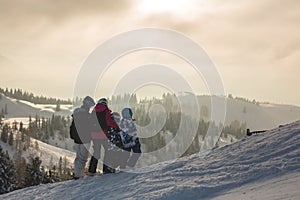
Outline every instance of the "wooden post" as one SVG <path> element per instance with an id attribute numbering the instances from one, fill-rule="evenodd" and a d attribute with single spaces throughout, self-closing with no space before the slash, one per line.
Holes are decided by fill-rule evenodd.
<path id="1" fill-rule="evenodd" d="M 250 128 L 249 130 L 248 128 L 246 132 L 247 136 L 251 136 L 253 134 L 250 132 Z"/>

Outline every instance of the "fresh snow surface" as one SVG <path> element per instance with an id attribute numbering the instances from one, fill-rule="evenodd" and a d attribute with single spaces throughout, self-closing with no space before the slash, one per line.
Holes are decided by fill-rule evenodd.
<path id="1" fill-rule="evenodd" d="M 1 199 L 104 199 L 169 199 L 173 200 L 180 199 L 261 199 L 265 200 L 284 199 L 300 199 L 300 121 L 291 124 L 279 127 L 261 134 L 246 137 L 241 140 L 229 145 L 220 148 L 216 148 L 207 153 L 201 153 L 171 161 L 160 163 L 141 169 L 134 170 L 135 173 L 122 173 L 91 177 L 87 176 L 79 180 L 72 180 L 60 183 L 49 184 L 36 186 L 19 190 L 6 194 L 0 196 Z"/>

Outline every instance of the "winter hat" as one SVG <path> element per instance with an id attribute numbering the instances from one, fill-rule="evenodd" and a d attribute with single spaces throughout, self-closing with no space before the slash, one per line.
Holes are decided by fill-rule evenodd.
<path id="1" fill-rule="evenodd" d="M 95 103 L 93 99 L 94 98 L 89 97 L 91 96 L 86 96 L 83 101 L 83 105 L 90 108 L 91 107 L 95 105 Z"/>
<path id="2" fill-rule="evenodd" d="M 122 111 L 122 117 L 125 118 L 132 118 L 133 114 L 131 109 L 129 108 L 124 108 Z"/>
<path id="3" fill-rule="evenodd" d="M 108 105 L 107 104 L 107 99 L 106 98 L 102 98 L 97 102 L 100 104 Z"/>

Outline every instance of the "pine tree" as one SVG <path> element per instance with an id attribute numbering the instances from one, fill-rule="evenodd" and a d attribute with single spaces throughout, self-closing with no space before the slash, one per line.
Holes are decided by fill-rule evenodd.
<path id="1" fill-rule="evenodd" d="M 25 178 L 26 166 L 26 162 L 25 158 L 22 157 L 22 150 L 19 150 L 15 153 L 14 158 L 14 163 L 16 171 L 16 182 L 17 188 L 24 188 L 25 186 Z"/>
<path id="2" fill-rule="evenodd" d="M 19 131 L 22 132 L 23 130 L 23 122 L 21 120 L 19 127 Z M 23 141 L 23 140 L 22 139 L 22 141 Z"/>
<path id="3" fill-rule="evenodd" d="M 13 125 L 14 130 L 18 130 L 17 125 L 18 124 L 17 121 L 15 121 L 12 123 Z"/>
<path id="4" fill-rule="evenodd" d="M 42 180 L 42 184 L 43 184 L 51 183 L 56 182 L 52 180 L 49 174 L 51 173 L 48 174 L 47 171 L 46 171 L 44 166 L 42 166 L 41 169 L 41 171 L 43 175 Z M 50 173 L 50 170 L 49 171 Z"/>
<path id="5" fill-rule="evenodd" d="M 32 119 L 30 115 L 29 117 L 29 121 L 28 128 L 29 132 L 32 131 L 32 127 L 33 127 L 32 123 Z"/>
<path id="6" fill-rule="evenodd" d="M 61 178 L 62 172 L 63 169 L 62 168 L 62 163 L 63 165 L 62 161 L 62 157 L 60 157 L 58 164 L 58 173 Z"/>
<path id="7" fill-rule="evenodd" d="M 48 167 L 50 169 L 52 169 L 54 165 L 53 164 L 53 157 L 51 155 Z"/>
<path id="8" fill-rule="evenodd" d="M 67 166 L 68 162 L 66 156 L 64 156 L 63 165 L 63 173 L 66 174 L 67 170 Z"/>
<path id="9" fill-rule="evenodd" d="M 0 194 L 10 192 L 16 189 L 16 185 L 15 176 L 16 174 L 13 162 L 11 161 L 9 157 L 8 152 L 4 153 L 1 146 L 0 147 Z"/>
<path id="10" fill-rule="evenodd" d="M 1 112 L 1 116 L 4 117 L 5 117 L 5 112 L 3 108 L 2 108 Z"/>
<path id="11" fill-rule="evenodd" d="M 11 131 L 9 135 L 8 142 L 9 145 L 13 146 L 14 141 L 13 132 Z"/>
<path id="12" fill-rule="evenodd" d="M 35 140 L 34 146 L 35 150 L 37 150 L 38 152 L 39 148 L 39 144 L 37 140 Z"/>
<path id="13" fill-rule="evenodd" d="M 61 110 L 60 106 L 60 102 L 58 101 L 56 105 L 55 111 L 59 112 Z"/>
<path id="14" fill-rule="evenodd" d="M 30 158 L 30 162 L 28 163 L 26 167 L 25 178 L 25 184 L 26 186 L 30 186 L 39 185 L 42 181 L 43 175 L 40 169 L 40 166 L 42 162 L 39 158 L 40 157 L 36 157 L 34 158 Z"/>
<path id="15" fill-rule="evenodd" d="M 32 137 L 28 136 L 28 130 L 26 130 L 26 132 L 24 134 L 24 144 L 23 149 L 25 152 L 28 148 L 29 149 L 31 142 L 31 138 Z"/>
<path id="16" fill-rule="evenodd" d="M 25 141 L 25 137 L 24 130 L 22 130 L 21 133 L 21 142 L 24 142 Z"/>
<path id="17" fill-rule="evenodd" d="M 9 128 L 7 124 L 5 124 L 2 129 L 1 140 L 5 143 L 7 143 L 8 138 L 8 134 Z"/>
<path id="18" fill-rule="evenodd" d="M 5 107 L 4 112 L 6 116 L 8 113 L 7 103 L 6 105 L 5 103 Z"/>

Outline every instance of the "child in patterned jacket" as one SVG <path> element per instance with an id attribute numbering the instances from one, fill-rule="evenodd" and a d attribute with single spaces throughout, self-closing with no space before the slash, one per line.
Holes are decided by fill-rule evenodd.
<path id="1" fill-rule="evenodd" d="M 141 147 L 138 136 L 137 135 L 137 131 L 135 123 L 133 117 L 132 119 L 133 114 L 131 109 L 129 108 L 124 108 L 122 111 L 122 118 L 120 122 L 119 127 L 131 137 L 131 139 L 129 139 L 133 142 L 127 146 L 129 147 L 124 146 L 123 150 L 124 149 L 120 164 L 120 168 L 121 170 L 126 168 L 126 166 L 131 167 L 131 168 L 135 166 L 139 157 L 141 156 Z"/>

